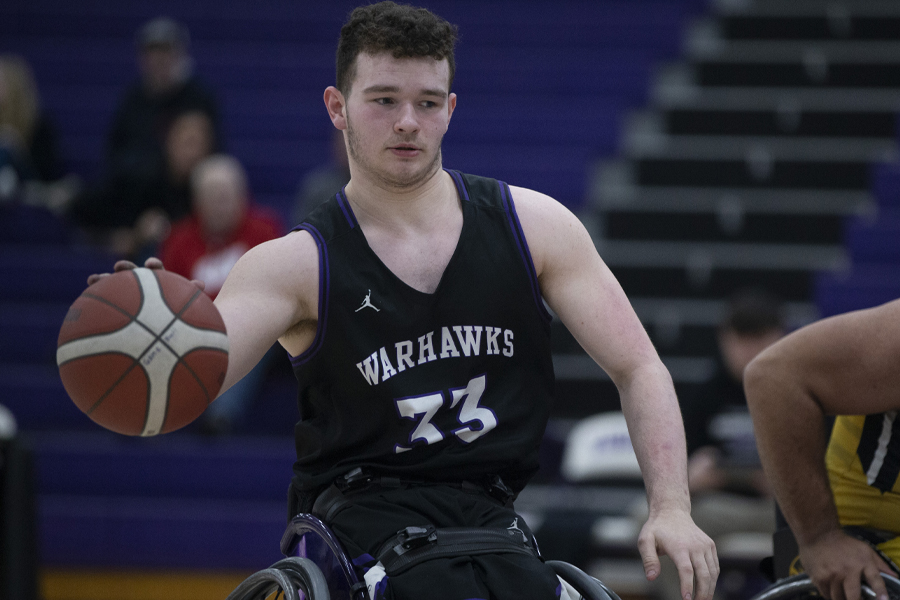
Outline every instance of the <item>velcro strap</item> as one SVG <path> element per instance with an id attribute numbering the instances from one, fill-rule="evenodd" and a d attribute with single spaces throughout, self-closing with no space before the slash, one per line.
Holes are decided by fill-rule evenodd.
<path id="1" fill-rule="evenodd" d="M 437 529 L 430 525 L 425 527 L 410 527 L 403 530 L 380 547 L 376 554 L 376 559 L 381 563 L 389 576 L 397 575 L 422 562 L 433 559 L 461 556 L 471 556 L 487 554 L 516 553 L 525 554 L 539 558 L 539 554 L 533 548 L 522 531 L 516 528 L 511 529 L 495 528 L 443 528 Z"/>

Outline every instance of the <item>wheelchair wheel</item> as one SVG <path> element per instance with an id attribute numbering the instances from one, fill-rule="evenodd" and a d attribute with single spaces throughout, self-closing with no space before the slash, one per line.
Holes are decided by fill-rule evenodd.
<path id="1" fill-rule="evenodd" d="M 273 594 L 282 593 L 284 600 L 299 600 L 298 591 L 303 593 L 304 600 L 329 600 L 330 596 L 327 583 L 320 569 L 310 560 L 298 557 L 291 557 L 280 561 L 268 568 L 255 573 L 245 580 L 228 596 L 226 600 L 264 600 Z"/>
<path id="2" fill-rule="evenodd" d="M 802 573 L 780 580 L 755 596 L 750 600 L 801 600 L 805 598 L 820 598 L 817 590 L 806 573 Z M 886 585 L 890 600 L 900 600 L 900 580 L 893 576 L 882 574 Z M 874 600 L 875 594 L 868 585 L 862 585 L 862 598 L 866 600 Z"/>
<path id="3" fill-rule="evenodd" d="M 560 578 L 570 585 L 586 600 L 621 600 L 618 596 L 601 582 L 573 565 L 562 561 L 558 561 L 550 560 L 545 563 L 552 568 Z"/>

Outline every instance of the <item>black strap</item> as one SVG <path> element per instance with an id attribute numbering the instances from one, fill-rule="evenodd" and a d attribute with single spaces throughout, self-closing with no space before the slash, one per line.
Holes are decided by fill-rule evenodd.
<path id="1" fill-rule="evenodd" d="M 422 527 L 409 527 L 400 531 L 379 548 L 375 557 L 382 565 L 389 576 L 397 575 L 422 562 L 437 558 L 489 554 L 516 553 L 541 558 L 528 541 L 523 531 L 517 528 L 436 528 L 431 525 Z"/>
<path id="2" fill-rule="evenodd" d="M 312 514 L 318 517 L 326 523 L 331 523 L 334 516 L 341 510 L 350 504 L 349 500 L 344 496 L 344 492 L 339 489 L 337 485 L 333 484 L 320 493 L 316 499 L 311 510 Z"/>

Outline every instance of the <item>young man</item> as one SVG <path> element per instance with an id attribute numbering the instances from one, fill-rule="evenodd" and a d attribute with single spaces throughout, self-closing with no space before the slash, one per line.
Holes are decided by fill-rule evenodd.
<path id="1" fill-rule="evenodd" d="M 441 169 L 441 143 L 458 100 L 452 90 L 456 28 L 426 10 L 385 2 L 356 9 L 342 29 L 337 58 L 337 86 L 325 89 L 324 100 L 333 125 L 343 132 L 350 157 L 351 182 L 289 235 L 253 248 L 236 264 L 215 301 L 228 327 L 231 350 L 226 388 L 247 373 L 276 339 L 289 352 L 300 384 L 294 507 L 324 516 L 365 574 L 372 598 L 555 598 L 560 592 L 553 572 L 532 555 L 512 552 L 473 556 L 464 552 L 429 560 L 401 573 L 383 562 L 379 546 L 406 527 L 466 527 L 531 536 L 510 502 L 537 467 L 537 450 L 549 413 L 553 383 L 547 302 L 618 386 L 647 485 L 650 513 L 638 543 L 649 579 L 659 575 L 659 554 L 669 554 L 679 569 L 683 598 L 711 599 L 719 568 L 713 543 L 692 523 L 686 481 L 684 434 L 672 382 L 613 275 L 602 262 L 582 224 L 558 202 L 535 191 Z"/>
<path id="2" fill-rule="evenodd" d="M 881 552 L 891 561 L 900 563 L 900 421 L 897 417 L 900 406 L 900 300 L 885 305 L 821 320 L 790 334 L 761 353 L 746 369 L 744 382 L 762 462 L 785 517 L 798 542 L 802 566 L 823 596 L 831 600 L 857 600 L 861 597 L 860 580 L 867 582 L 882 600 L 889 598 L 879 572 L 898 574 L 867 543 L 845 533 L 841 526 L 865 527 Z M 838 415 L 826 450 L 828 432 L 825 415 Z"/>

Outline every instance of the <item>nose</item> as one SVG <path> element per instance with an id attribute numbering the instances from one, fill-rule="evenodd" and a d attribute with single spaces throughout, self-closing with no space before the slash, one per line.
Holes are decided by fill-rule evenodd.
<path id="1" fill-rule="evenodd" d="M 397 133 L 413 133 L 418 131 L 419 129 L 418 121 L 416 117 L 415 108 L 411 103 L 406 103 L 401 106 L 394 128 Z"/>

